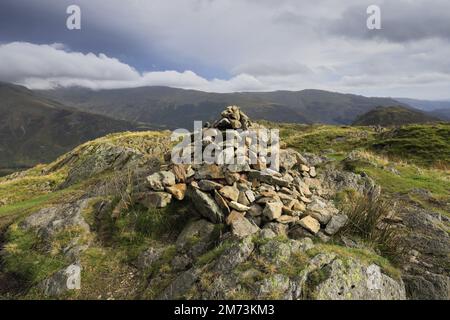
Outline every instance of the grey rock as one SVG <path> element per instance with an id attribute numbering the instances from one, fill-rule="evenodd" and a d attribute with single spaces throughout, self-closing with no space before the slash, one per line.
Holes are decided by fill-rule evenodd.
<path id="1" fill-rule="evenodd" d="M 201 215 L 209 220 L 214 223 L 222 223 L 224 219 L 223 211 L 222 210 L 211 196 L 195 188 L 189 187 L 188 190 L 187 195 L 191 200 L 195 208 Z"/>
<path id="2" fill-rule="evenodd" d="M 73 264 L 68 266 L 68 267 L 57 272 L 49 278 L 45 279 L 40 285 L 44 295 L 54 297 L 59 296 L 70 290 L 79 290 L 81 287 L 81 265 Z"/>
<path id="3" fill-rule="evenodd" d="M 221 184 L 213 181 L 207 180 L 201 180 L 197 182 L 199 187 L 202 191 L 210 192 L 208 191 L 218 190 L 222 188 L 224 186 Z"/>
<path id="4" fill-rule="evenodd" d="M 269 220 L 273 220 L 278 218 L 281 216 L 282 212 L 283 204 L 280 202 L 267 202 L 265 207 L 263 211 L 263 215 L 269 219 Z"/>
<path id="5" fill-rule="evenodd" d="M 248 209 L 247 213 L 254 217 L 261 216 L 263 212 L 263 208 L 258 204 L 257 205 L 256 203 L 251 205 L 249 211 Z"/>
<path id="6" fill-rule="evenodd" d="M 137 267 L 142 270 L 151 267 L 155 262 L 159 260 L 164 250 L 161 248 L 154 248 L 152 247 L 145 250 L 138 256 L 137 263 Z"/>
<path id="7" fill-rule="evenodd" d="M 275 239 L 272 239 L 267 242 L 259 247 L 259 254 L 270 262 L 277 265 L 282 262 L 286 262 L 289 260 L 291 253 L 291 249 L 288 244 Z"/>
<path id="8" fill-rule="evenodd" d="M 202 254 L 208 250 L 212 244 L 215 226 L 214 224 L 204 219 L 190 221 L 187 225 L 182 231 L 177 238 L 176 243 L 177 249 L 180 251 L 184 251 L 188 252 L 191 256 L 196 257 Z"/>
<path id="9" fill-rule="evenodd" d="M 192 264 L 192 260 L 186 255 L 178 255 L 174 257 L 171 263 L 171 265 L 174 271 L 176 271 L 176 272 L 185 270 Z"/>
<path id="10" fill-rule="evenodd" d="M 257 299 L 268 299 L 266 298 L 274 299 L 272 298 L 281 299 L 290 299 L 291 295 L 287 293 L 290 286 L 290 280 L 287 276 L 280 274 L 274 274 L 267 278 L 266 278 L 259 282 L 255 284 L 257 287 Z"/>
<path id="11" fill-rule="evenodd" d="M 159 171 L 147 177 L 147 182 L 151 189 L 155 190 L 156 191 L 164 191 L 165 186 L 166 187 L 173 186 L 176 182 L 175 175 L 170 171 Z"/>
<path id="12" fill-rule="evenodd" d="M 280 223 L 274 222 L 268 222 L 270 223 L 266 223 L 263 228 L 272 230 L 277 236 L 286 236 L 287 232 L 288 226 Z"/>
<path id="13" fill-rule="evenodd" d="M 150 192 L 143 194 L 141 198 L 137 201 L 146 207 L 149 208 L 161 208 L 165 207 L 170 203 L 172 199 L 172 195 L 168 193 L 164 192 Z"/>
<path id="14" fill-rule="evenodd" d="M 345 226 L 348 220 L 348 217 L 344 214 L 333 215 L 325 229 L 325 233 L 329 235 L 333 235 L 337 233 L 341 228 Z"/>
<path id="15" fill-rule="evenodd" d="M 262 239 L 272 239 L 276 237 L 276 234 L 271 229 L 265 228 L 266 229 L 261 229 L 259 233 L 259 237 Z"/>
<path id="16" fill-rule="evenodd" d="M 197 280 L 201 272 L 199 269 L 192 268 L 180 274 L 170 285 L 166 287 L 163 291 L 157 298 L 157 300 L 167 300 L 182 299 L 188 292 L 192 287 Z"/>
<path id="17" fill-rule="evenodd" d="M 254 249 L 254 244 L 252 240 L 251 235 L 241 240 L 232 244 L 229 248 L 224 251 L 218 259 L 213 269 L 217 272 L 229 272 L 242 263 L 246 261 Z"/>
<path id="18" fill-rule="evenodd" d="M 260 230 L 257 226 L 253 224 L 247 219 L 243 216 L 237 216 L 239 217 L 235 219 L 231 222 L 231 226 L 232 234 L 239 238 L 243 238 L 258 232 Z"/>

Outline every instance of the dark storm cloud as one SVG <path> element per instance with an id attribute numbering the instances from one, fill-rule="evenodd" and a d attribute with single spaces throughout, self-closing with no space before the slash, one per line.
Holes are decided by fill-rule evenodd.
<path id="1" fill-rule="evenodd" d="M 379 5 L 381 12 L 382 30 L 370 30 L 361 26 L 365 25 L 367 19 L 366 8 L 374 1 L 366 1 L 348 8 L 344 12 L 340 18 L 332 23 L 328 27 L 328 32 L 348 37 L 353 37 L 363 39 L 369 39 L 373 38 L 384 39 L 393 42 L 407 42 L 432 38 L 440 38 L 450 42 L 450 1 L 446 0 L 424 1 L 403 1 L 386 1 Z"/>
<path id="2" fill-rule="evenodd" d="M 16 41 L 21 41 L 39 44 L 64 43 L 70 50 L 84 52 L 103 53 L 117 58 L 142 70 L 158 69 L 163 70 L 169 67 L 169 62 L 148 50 L 148 45 L 144 48 L 138 40 L 125 30 L 110 28 L 114 21 L 109 24 L 103 24 L 105 16 L 101 16 L 98 11 L 91 10 L 93 6 L 87 6 L 83 3 L 79 3 L 82 9 L 82 29 L 74 31 L 66 29 L 66 20 L 68 16 L 66 10 L 69 5 L 78 3 L 73 0 L 42 0 L 38 1 L 22 0 L 0 0 L 0 43 L 6 43 Z M 133 20 L 125 16 L 131 24 Z M 107 9 L 104 14 L 107 15 Z"/>

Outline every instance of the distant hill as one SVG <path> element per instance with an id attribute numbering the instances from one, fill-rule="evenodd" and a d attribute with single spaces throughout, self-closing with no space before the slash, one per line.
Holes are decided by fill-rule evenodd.
<path id="1" fill-rule="evenodd" d="M 430 100 L 423 100 L 404 98 L 394 98 L 397 100 L 412 107 L 425 111 L 444 110 L 449 110 L 450 112 L 450 101 L 442 100 L 438 100 L 434 101 Z"/>
<path id="2" fill-rule="evenodd" d="M 432 111 L 429 112 L 429 114 L 445 121 L 450 121 L 450 108 L 445 108 L 441 109 L 436 109 Z"/>
<path id="3" fill-rule="evenodd" d="M 350 124 L 360 115 L 378 106 L 399 105 L 398 101 L 388 98 L 369 98 L 362 96 L 317 90 L 233 93 L 222 94 L 155 86 L 156 87 L 146 87 L 96 91 L 84 88 L 62 88 L 39 92 L 62 103 L 82 110 L 110 116 L 119 119 L 142 122 L 167 126 L 171 128 L 185 127 L 190 129 L 194 120 L 212 120 L 227 105 L 239 105 L 252 119 L 260 119 L 278 122 L 307 123 Z"/>
<path id="4" fill-rule="evenodd" d="M 0 83 L 0 175 L 4 174 L 16 169 L 30 167 L 39 162 L 48 162 L 83 142 L 114 132 L 140 129 L 140 125 L 125 121 L 115 120 L 104 116 L 91 114 L 68 108 L 57 102 L 49 100 L 23 87 L 4 83 Z M 151 127 L 144 126 L 143 130 Z"/>
<path id="5" fill-rule="evenodd" d="M 359 125 L 366 126 L 370 125 L 391 126 L 410 124 L 417 124 L 434 122 L 438 122 L 440 120 L 437 118 L 429 115 L 421 111 L 401 106 L 392 106 L 388 107 L 378 107 L 358 117 L 353 123 L 353 125 Z"/>

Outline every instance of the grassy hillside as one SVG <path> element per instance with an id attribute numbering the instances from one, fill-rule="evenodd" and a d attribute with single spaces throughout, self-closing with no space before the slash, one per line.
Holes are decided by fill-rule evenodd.
<path id="1" fill-rule="evenodd" d="M 368 126 L 372 125 L 389 126 L 396 126 L 400 125 L 411 124 L 430 123 L 439 121 L 439 119 L 424 113 L 418 110 L 413 109 L 400 106 L 391 106 L 389 107 L 378 107 L 364 114 L 359 116 L 353 123 L 353 125 Z"/>
<path id="2" fill-rule="evenodd" d="M 19 169 L 30 167 L 42 162 L 50 162 L 63 153 L 84 142 L 114 132 L 130 130 L 140 130 L 141 125 L 125 121 L 115 120 L 104 116 L 94 115 L 68 108 L 61 104 L 42 97 L 23 87 L 8 84 L 0 83 L 0 142 L 0 175 Z M 144 128 L 150 128 L 147 124 Z"/>

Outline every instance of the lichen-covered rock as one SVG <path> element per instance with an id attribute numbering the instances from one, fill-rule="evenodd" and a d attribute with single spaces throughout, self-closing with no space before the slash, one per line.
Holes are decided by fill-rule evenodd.
<path id="1" fill-rule="evenodd" d="M 201 215 L 209 220 L 214 223 L 222 223 L 224 220 L 224 215 L 222 210 L 216 202 L 210 195 L 190 186 L 188 189 L 187 196 L 191 198 L 192 203 Z"/>
<path id="2" fill-rule="evenodd" d="M 155 262 L 159 260 L 164 251 L 163 248 L 156 248 L 150 247 L 142 252 L 138 257 L 136 265 L 139 269 L 145 269 L 151 267 Z"/>
<path id="3" fill-rule="evenodd" d="M 213 240 L 215 225 L 207 220 L 201 219 L 200 220 L 190 221 L 187 225 L 182 231 L 177 238 L 176 243 L 177 248 L 181 251 L 187 251 L 190 255 L 195 257 L 200 255 L 209 249 Z"/>
<path id="4" fill-rule="evenodd" d="M 313 289 L 314 295 L 317 299 L 346 300 L 402 300 L 406 299 L 405 288 L 403 282 L 395 280 L 381 272 L 379 266 L 373 264 L 366 266 L 353 259 L 350 259 L 344 263 L 341 259 L 336 259 L 329 265 L 328 276 L 325 280 L 321 282 Z"/>
<path id="5" fill-rule="evenodd" d="M 77 290 L 81 288 L 81 269 L 80 265 L 73 264 L 68 266 L 68 267 L 57 272 L 50 277 L 44 280 L 40 285 L 44 295 L 47 296 L 56 297 L 61 295 L 70 290 Z"/>
<path id="6" fill-rule="evenodd" d="M 252 240 L 251 235 L 239 241 L 234 243 L 220 255 L 215 264 L 213 270 L 217 272 L 228 272 L 232 270 L 240 264 L 247 260 L 250 255 L 254 249 L 254 244 Z"/>

